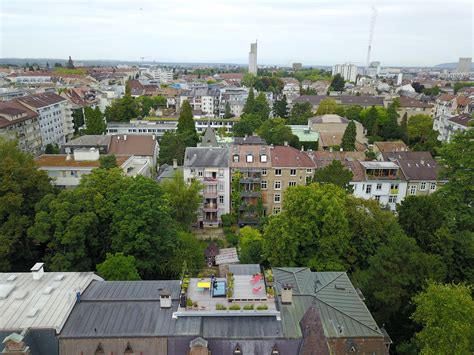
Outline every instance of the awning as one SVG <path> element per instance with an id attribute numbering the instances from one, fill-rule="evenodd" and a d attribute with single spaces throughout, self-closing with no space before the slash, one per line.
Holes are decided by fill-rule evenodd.
<path id="1" fill-rule="evenodd" d="M 197 283 L 197 287 L 200 288 L 208 288 L 208 290 L 211 286 L 211 285 L 210 281 L 200 281 Z"/>

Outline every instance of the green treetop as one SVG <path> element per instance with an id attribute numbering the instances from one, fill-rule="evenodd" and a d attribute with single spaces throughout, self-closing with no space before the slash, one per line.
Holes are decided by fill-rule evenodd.
<path id="1" fill-rule="evenodd" d="M 344 151 L 354 151 L 356 147 L 355 146 L 356 136 L 357 132 L 356 131 L 356 126 L 352 119 L 346 128 L 342 138 L 342 142 L 341 147 L 342 147 Z"/>
<path id="2" fill-rule="evenodd" d="M 140 280 L 140 277 L 137 271 L 135 258 L 132 256 L 126 256 L 122 253 L 119 252 L 114 254 L 107 253 L 105 261 L 97 265 L 98 274 L 108 281 L 125 281 Z"/>

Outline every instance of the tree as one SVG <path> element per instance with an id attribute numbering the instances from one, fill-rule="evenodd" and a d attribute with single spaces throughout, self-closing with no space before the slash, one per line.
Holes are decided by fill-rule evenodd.
<path id="1" fill-rule="evenodd" d="M 60 149 L 59 148 L 58 144 L 54 144 L 48 143 L 45 148 L 45 154 L 59 154 Z"/>
<path id="2" fill-rule="evenodd" d="M 177 133 L 180 137 L 186 147 L 195 147 L 199 140 L 196 130 L 191 106 L 187 100 L 185 100 L 182 105 L 178 121 L 177 129 Z"/>
<path id="3" fill-rule="evenodd" d="M 180 135 L 175 132 L 165 132 L 162 137 L 160 144 L 160 148 L 158 160 L 158 164 L 172 164 L 174 159 L 176 159 L 179 165 L 182 165 L 184 161 L 184 155 L 186 147 L 185 143 Z"/>
<path id="4" fill-rule="evenodd" d="M 0 258 L 0 271 L 5 272 L 12 270 L 18 271 L 26 270 L 42 256 L 40 251 L 35 247 L 27 237 L 27 230 L 33 223 L 35 212 L 35 205 L 45 196 L 53 191 L 50 181 L 46 173 L 37 169 L 32 156 L 19 150 L 16 141 L 6 140 L 0 137 Z"/>
<path id="5" fill-rule="evenodd" d="M 400 139 L 402 136 L 401 128 L 398 124 L 399 115 L 397 111 L 399 104 L 396 100 L 391 104 L 390 104 L 387 110 L 387 119 L 385 122 L 381 122 L 381 126 L 380 128 L 379 135 L 385 140 L 389 140 Z"/>
<path id="6" fill-rule="evenodd" d="M 180 231 L 178 234 L 178 239 L 170 261 L 169 273 L 170 277 L 179 277 L 184 263 L 185 263 L 188 270 L 195 272 L 202 270 L 204 266 L 204 260 L 203 256 L 206 245 L 204 241 L 199 240 L 191 233 Z"/>
<path id="7" fill-rule="evenodd" d="M 239 230 L 240 235 L 239 242 L 239 258 L 241 263 L 246 264 L 258 264 L 262 263 L 263 259 L 263 247 L 263 239 L 261 234 L 258 230 L 253 228 L 249 226 L 246 226 Z"/>
<path id="8" fill-rule="evenodd" d="M 126 256 L 122 253 L 119 252 L 114 254 L 108 253 L 106 255 L 106 260 L 103 262 L 97 265 L 98 274 L 108 281 L 127 281 L 140 280 L 140 277 L 137 271 L 136 266 L 136 259 L 132 256 Z"/>
<path id="9" fill-rule="evenodd" d="M 348 169 L 346 169 L 342 163 L 338 160 L 333 160 L 330 164 L 323 168 L 316 169 L 314 181 L 323 184 L 332 184 L 342 188 L 347 191 L 351 192 L 352 188 L 349 184 L 352 180 L 353 176 L 352 172 Z"/>
<path id="10" fill-rule="evenodd" d="M 472 289 L 468 286 L 452 284 L 442 285 L 444 284 L 430 283 L 426 289 L 412 299 L 416 306 L 416 310 L 413 314 L 412 319 L 423 326 L 422 330 L 416 334 L 416 339 L 421 347 L 421 354 L 470 354 L 474 348 L 474 302 L 471 295 Z"/>
<path id="11" fill-rule="evenodd" d="M 83 130 L 85 134 L 92 135 L 101 135 L 105 133 L 107 126 L 102 113 L 98 106 L 94 109 L 85 106 L 84 110 L 86 129 Z"/>
<path id="12" fill-rule="evenodd" d="M 186 184 L 182 172 L 176 172 L 171 180 L 163 182 L 162 185 L 170 207 L 172 217 L 186 230 L 190 228 L 192 223 L 196 222 L 197 218 L 198 207 L 202 201 L 202 198 L 200 194 L 202 187 L 198 181 L 194 180 L 190 184 Z"/>
<path id="13" fill-rule="evenodd" d="M 408 116 L 406 112 L 405 112 L 402 118 L 400 126 L 401 138 L 407 145 L 409 143 L 408 134 L 408 127 L 407 129 L 408 123 Z"/>
<path id="14" fill-rule="evenodd" d="M 290 127 L 286 126 L 285 119 L 281 118 L 275 118 L 264 121 L 257 131 L 259 136 L 266 140 L 267 144 L 281 145 L 285 145 L 285 142 L 294 147 L 299 149 L 299 140 L 297 136 L 293 134 Z"/>
<path id="15" fill-rule="evenodd" d="M 76 109 L 72 110 L 72 114 L 74 126 L 74 133 L 77 134 L 79 133 L 79 129 L 84 125 L 84 116 L 83 111 L 80 107 L 79 109 Z"/>
<path id="16" fill-rule="evenodd" d="M 119 103 L 119 121 L 125 121 L 127 122 L 137 117 L 138 115 L 138 109 L 137 104 L 135 100 L 131 95 L 131 89 L 127 81 L 126 87 L 125 94 L 122 98 Z"/>
<path id="17" fill-rule="evenodd" d="M 117 160 L 115 154 L 110 154 L 106 155 L 102 155 L 99 159 L 100 168 L 103 169 L 107 169 L 116 168 L 117 166 Z"/>
<path id="18" fill-rule="evenodd" d="M 435 152 L 436 147 L 440 146 L 440 143 L 437 139 L 438 133 L 432 129 L 433 125 L 432 118 L 428 115 L 419 114 L 411 116 L 408 122 L 407 130 L 410 146 L 415 150 Z"/>
<path id="19" fill-rule="evenodd" d="M 229 102 L 226 102 L 225 109 L 225 111 L 224 118 L 227 119 L 234 117 L 234 115 L 231 111 L 231 107 Z"/>
<path id="20" fill-rule="evenodd" d="M 343 116 L 350 120 L 358 121 L 360 122 L 361 121 L 360 116 L 361 110 L 362 112 L 362 107 L 357 105 L 351 105 L 347 107 L 346 106 Z"/>
<path id="21" fill-rule="evenodd" d="M 254 113 L 255 98 L 253 89 L 251 88 L 249 91 L 249 93 L 245 104 L 242 112 L 245 114 L 250 114 Z"/>
<path id="22" fill-rule="evenodd" d="M 349 248 L 349 226 L 344 207 L 346 196 L 345 190 L 333 185 L 321 185 L 313 183 L 307 186 L 298 186 L 287 189 L 284 195 L 283 206 L 283 212 L 270 217 L 268 223 L 264 228 L 264 238 L 263 247 L 265 259 L 272 265 L 299 266 L 307 266 L 317 270 L 346 270 L 346 265 L 343 258 Z"/>
<path id="23" fill-rule="evenodd" d="M 264 93 L 262 92 L 261 91 L 255 100 L 253 109 L 253 113 L 257 114 L 263 122 L 269 118 L 270 111 L 270 108 L 266 97 Z"/>
<path id="24" fill-rule="evenodd" d="M 313 116 L 311 103 L 307 102 L 303 102 L 305 103 L 294 103 L 289 115 L 289 123 L 295 125 L 304 125 L 308 124 L 308 119 Z"/>
<path id="25" fill-rule="evenodd" d="M 232 129 L 234 136 L 242 137 L 246 135 L 252 135 L 262 125 L 262 121 L 258 115 L 254 114 L 243 114 L 238 122 L 233 125 Z"/>
<path id="26" fill-rule="evenodd" d="M 356 133 L 356 126 L 352 119 L 346 128 L 342 138 L 342 142 L 341 147 L 342 147 L 344 151 L 353 151 L 356 149 L 355 144 L 357 131 Z"/>
<path id="27" fill-rule="evenodd" d="M 245 73 L 243 78 L 242 83 L 243 85 L 249 88 L 252 88 L 255 84 L 256 80 L 256 76 L 254 74 L 250 73 Z"/>
<path id="28" fill-rule="evenodd" d="M 335 114 L 338 106 L 335 100 L 333 99 L 328 98 L 328 99 L 321 100 L 317 110 L 316 115 Z"/>
<path id="29" fill-rule="evenodd" d="M 330 91 L 343 91 L 345 82 L 344 78 L 338 72 L 332 79 L 330 86 Z"/>
<path id="30" fill-rule="evenodd" d="M 138 111 L 141 117 L 145 117 L 149 116 L 151 112 L 161 107 L 166 107 L 167 101 L 165 97 L 163 96 L 141 96 L 137 98 Z"/>
<path id="31" fill-rule="evenodd" d="M 415 91 L 415 92 L 420 93 L 425 89 L 424 85 L 423 85 L 418 82 L 413 82 L 411 85 Z"/>
<path id="32" fill-rule="evenodd" d="M 287 118 L 288 116 L 288 111 L 286 95 L 283 95 L 282 99 L 280 100 L 275 100 L 273 107 L 273 116 L 276 117 Z"/>

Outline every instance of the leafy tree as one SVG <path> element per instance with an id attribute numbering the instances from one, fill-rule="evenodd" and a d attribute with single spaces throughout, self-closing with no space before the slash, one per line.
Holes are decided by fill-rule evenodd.
<path id="1" fill-rule="evenodd" d="M 330 90 L 333 91 L 343 91 L 344 89 L 345 80 L 344 79 L 341 75 L 342 74 L 336 74 L 333 78 L 330 85 Z"/>
<path id="2" fill-rule="evenodd" d="M 323 168 L 320 168 L 315 171 L 314 181 L 323 184 L 332 184 L 351 192 L 352 188 L 349 184 L 352 180 L 353 176 L 352 172 L 348 169 L 346 169 L 342 163 L 338 160 L 333 160 L 330 164 Z"/>
<path id="3" fill-rule="evenodd" d="M 381 137 L 385 140 L 389 140 L 400 139 L 402 136 L 401 128 L 398 124 L 399 113 L 398 115 L 397 109 L 398 105 L 395 100 L 394 103 L 390 104 L 387 110 L 387 120 L 381 124 L 379 133 Z"/>
<path id="4" fill-rule="evenodd" d="M 273 76 L 257 76 L 253 86 L 257 91 L 262 92 L 271 92 L 275 94 L 280 94 L 282 91 L 284 87 L 284 83 L 283 82 L 280 78 Z"/>
<path id="5" fill-rule="evenodd" d="M 339 186 L 312 184 L 307 186 L 297 186 L 286 190 L 283 202 L 283 212 L 269 218 L 268 224 L 264 228 L 264 238 L 263 249 L 266 260 L 272 265 L 299 266 L 307 266 L 317 270 L 345 270 L 346 266 L 343 257 L 349 248 L 349 227 L 344 208 L 346 193 Z"/>
<path id="6" fill-rule="evenodd" d="M 290 127 L 286 126 L 285 119 L 281 118 L 275 118 L 264 121 L 262 125 L 258 128 L 257 132 L 259 136 L 266 140 L 267 144 L 282 145 L 286 142 L 290 145 L 296 148 L 299 148 L 299 140 L 297 136 L 293 134 Z"/>
<path id="7" fill-rule="evenodd" d="M 424 88 L 422 91 L 423 94 L 430 96 L 436 96 L 440 94 L 441 93 L 441 89 L 437 86 L 430 88 Z"/>
<path id="8" fill-rule="evenodd" d="M 400 131 L 401 139 L 407 144 L 409 143 L 408 134 L 408 116 L 406 112 L 405 112 L 402 118 L 400 126 Z"/>
<path id="9" fill-rule="evenodd" d="M 181 138 L 186 147 L 195 147 L 199 140 L 196 130 L 195 125 L 193 118 L 192 110 L 191 106 L 187 100 L 185 100 L 182 105 L 179 117 L 177 129 L 177 133 Z"/>
<path id="10" fill-rule="evenodd" d="M 254 263 L 258 264 L 262 263 L 263 259 L 262 257 L 263 251 L 263 239 L 261 234 L 258 230 L 253 228 L 249 226 L 246 226 L 240 229 L 239 247 L 239 256 L 240 262 L 246 264 L 250 264 Z"/>
<path id="11" fill-rule="evenodd" d="M 308 123 L 308 119 L 313 116 L 311 103 L 307 102 L 303 102 L 305 103 L 294 103 L 289 115 L 289 123 L 295 125 L 305 125 Z"/>
<path id="12" fill-rule="evenodd" d="M 178 277 L 184 263 L 186 263 L 187 269 L 191 271 L 196 271 L 201 270 L 204 266 L 204 259 L 203 257 L 206 243 L 197 239 L 193 234 L 181 231 L 178 234 L 178 239 L 171 258 L 169 275 L 174 278 Z"/>
<path id="13" fill-rule="evenodd" d="M 456 82 L 454 85 L 453 90 L 454 88 L 454 92 L 456 95 L 458 91 L 465 87 L 470 87 L 474 86 L 474 82 Z"/>
<path id="14" fill-rule="evenodd" d="M 321 100 L 317 110 L 316 115 L 335 114 L 338 106 L 335 100 L 333 99 L 328 98 L 328 99 Z"/>
<path id="15" fill-rule="evenodd" d="M 106 260 L 103 262 L 97 265 L 98 274 L 108 281 L 117 281 L 140 280 L 140 277 L 137 271 L 136 266 L 136 259 L 132 256 L 126 256 L 122 253 L 119 252 L 114 254 L 108 253 L 106 255 Z"/>
<path id="16" fill-rule="evenodd" d="M 234 117 L 234 114 L 232 114 L 231 109 L 230 103 L 226 101 L 225 110 L 224 118 L 227 119 Z"/>
<path id="17" fill-rule="evenodd" d="M 178 164 L 182 165 L 184 161 L 184 155 L 186 147 L 185 143 L 180 135 L 175 132 L 165 132 L 160 142 L 160 148 L 158 160 L 159 164 L 173 164 L 173 159 L 177 159 Z"/>
<path id="18" fill-rule="evenodd" d="M 423 85 L 418 82 L 413 82 L 411 85 L 415 91 L 415 92 L 420 93 L 425 89 L 424 85 Z"/>
<path id="19" fill-rule="evenodd" d="M 474 302 L 471 295 L 471 288 L 463 285 L 450 284 L 444 285 L 442 284 L 430 283 L 426 289 L 414 297 L 413 300 L 416 306 L 416 310 L 412 317 L 415 321 L 423 326 L 422 330 L 416 334 L 416 338 L 421 347 L 421 354 L 470 354 L 474 348 Z"/>
<path id="20" fill-rule="evenodd" d="M 107 122 L 128 122 L 132 119 L 135 119 L 139 114 L 139 109 L 136 101 L 131 95 L 131 91 L 130 87 L 127 82 L 125 93 L 125 95 L 120 99 L 115 100 L 110 106 L 106 107 L 105 115 Z"/>
<path id="21" fill-rule="evenodd" d="M 79 129 L 84 125 L 84 116 L 83 111 L 80 107 L 80 109 L 76 109 L 72 110 L 72 114 L 74 126 L 75 135 L 79 133 Z"/>
<path id="22" fill-rule="evenodd" d="M 46 173 L 37 169 L 32 156 L 19 150 L 16 141 L 5 140 L 0 136 L 0 258 L 0 271 L 5 272 L 12 270 L 18 271 L 28 269 L 32 263 L 38 260 L 41 254 L 27 237 L 27 230 L 33 223 L 35 212 L 35 205 L 46 195 L 54 191 Z"/>
<path id="23" fill-rule="evenodd" d="M 360 116 L 361 110 L 362 112 L 362 107 L 357 105 L 353 105 L 346 107 L 343 116 L 350 120 L 358 121 L 360 122 L 361 121 Z"/>
<path id="24" fill-rule="evenodd" d="M 58 144 L 54 144 L 48 143 L 45 148 L 45 154 L 59 154 L 60 149 L 59 148 Z"/>
<path id="25" fill-rule="evenodd" d="M 276 117 L 287 118 L 288 116 L 288 109 L 286 95 L 283 95 L 282 99 L 280 100 L 275 100 L 273 107 L 273 116 Z"/>
<path id="26" fill-rule="evenodd" d="M 141 117 L 146 117 L 150 115 L 151 110 L 155 110 L 161 107 L 166 107 L 167 103 L 166 97 L 162 96 L 141 96 L 137 98 L 138 111 Z"/>
<path id="27" fill-rule="evenodd" d="M 255 96 L 252 87 L 249 91 L 249 93 L 245 104 L 243 109 L 243 113 L 246 114 L 250 114 L 254 113 L 255 100 Z"/>
<path id="28" fill-rule="evenodd" d="M 265 95 L 262 91 L 261 91 L 255 100 L 253 109 L 253 113 L 257 114 L 263 122 L 269 118 L 270 111 L 270 108 Z"/>
<path id="29" fill-rule="evenodd" d="M 342 138 L 342 142 L 341 147 L 342 147 L 344 151 L 353 151 L 356 149 L 355 144 L 357 131 L 356 133 L 356 126 L 352 119 L 346 128 Z"/>
<path id="30" fill-rule="evenodd" d="M 99 158 L 100 168 L 103 169 L 107 169 L 116 168 L 117 166 L 117 160 L 115 155 L 113 154 L 109 154 L 107 155 L 103 155 Z"/>
<path id="31" fill-rule="evenodd" d="M 259 116 L 255 114 L 243 114 L 238 122 L 233 125 L 232 129 L 234 136 L 242 137 L 246 135 L 251 135 L 263 124 Z"/>
<path id="32" fill-rule="evenodd" d="M 198 181 L 193 181 L 189 184 L 185 183 L 182 172 L 177 171 L 170 181 L 165 181 L 162 185 L 170 207 L 172 217 L 185 229 L 189 229 L 192 223 L 196 221 L 199 204 L 202 202 L 202 198 L 200 194 L 202 187 Z"/>
<path id="33" fill-rule="evenodd" d="M 85 106 L 84 111 L 86 129 L 83 130 L 85 134 L 92 135 L 101 135 L 105 133 L 107 126 L 102 113 L 98 106 L 94 109 Z"/>
<path id="34" fill-rule="evenodd" d="M 243 85 L 250 88 L 254 86 L 256 81 L 256 77 L 254 74 L 250 73 L 245 73 L 243 78 L 242 83 Z"/>
<path id="35" fill-rule="evenodd" d="M 432 129 L 433 124 L 432 119 L 429 115 L 418 114 L 420 115 L 414 115 L 410 117 L 407 127 L 407 131 L 410 145 L 414 150 L 429 151 L 434 153 L 436 148 L 436 147 L 440 146 L 440 142 L 437 139 L 438 133 Z"/>
<path id="36" fill-rule="evenodd" d="M 174 221 L 171 216 L 169 204 L 162 187 L 153 180 L 142 176 L 138 176 L 132 179 L 119 198 L 117 202 L 112 221 L 112 250 L 116 252 L 121 251 L 128 255 L 133 255 L 137 263 L 137 269 L 143 278 L 152 278 L 166 276 L 172 272 L 171 264 L 173 255 L 177 246 L 177 235 Z"/>

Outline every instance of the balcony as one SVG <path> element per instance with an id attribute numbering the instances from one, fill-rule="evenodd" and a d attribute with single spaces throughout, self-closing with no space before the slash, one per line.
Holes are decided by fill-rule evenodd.
<path id="1" fill-rule="evenodd" d="M 242 178 L 238 181 L 241 183 L 247 183 L 251 184 L 256 183 L 260 183 L 261 179 L 258 177 L 249 177 L 245 178 Z"/>
<path id="2" fill-rule="evenodd" d="M 218 181 L 217 182 L 217 178 L 209 177 L 204 177 L 203 181 L 204 185 L 217 185 Z"/>
<path id="3" fill-rule="evenodd" d="M 241 197 L 260 197 L 261 195 L 261 191 L 241 191 L 240 193 Z"/>
<path id="4" fill-rule="evenodd" d="M 398 195 L 399 189 L 390 189 L 390 195 Z"/>
<path id="5" fill-rule="evenodd" d="M 218 194 L 217 191 L 203 191 L 203 197 L 206 198 L 212 199 L 216 199 L 218 198 Z"/>
<path id="6" fill-rule="evenodd" d="M 204 204 L 202 208 L 204 212 L 217 212 L 218 210 L 218 205 L 215 203 L 212 203 L 208 204 Z"/>

